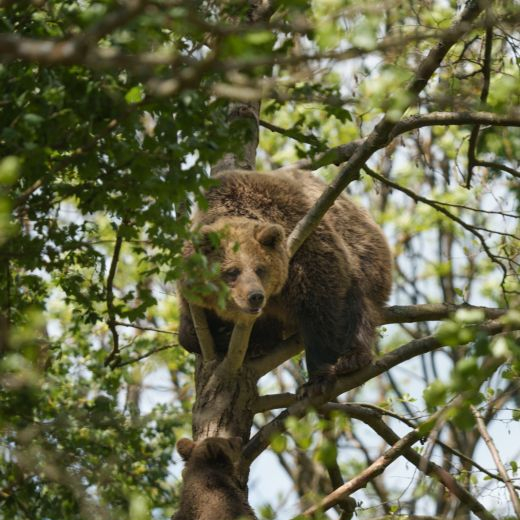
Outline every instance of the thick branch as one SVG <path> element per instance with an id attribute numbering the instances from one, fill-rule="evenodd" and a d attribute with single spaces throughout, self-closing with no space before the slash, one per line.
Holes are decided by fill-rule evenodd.
<path id="1" fill-rule="evenodd" d="M 293 335 L 282 342 L 276 347 L 276 349 L 263 356 L 248 363 L 249 366 L 257 373 L 259 377 L 266 374 L 287 360 L 298 354 L 304 349 L 300 339 L 297 335 Z"/>
<path id="2" fill-rule="evenodd" d="M 264 412 L 288 407 L 297 401 L 299 399 L 296 395 L 289 392 L 278 394 L 270 394 L 261 396 L 256 400 L 254 408 L 254 413 L 260 413 Z"/>
<path id="3" fill-rule="evenodd" d="M 420 114 L 406 118 L 397 123 L 389 136 L 391 140 L 404 133 L 417 129 L 430 126 L 446 126 L 476 124 L 483 125 L 520 127 L 520 112 L 514 111 L 510 114 L 502 115 L 491 112 L 477 111 L 479 112 L 434 112 L 427 114 Z"/>
<path id="4" fill-rule="evenodd" d="M 201 350 L 203 359 L 206 362 L 214 360 L 216 357 L 216 353 L 214 341 L 210 331 L 205 312 L 203 308 L 189 303 L 189 309 Z"/>
<path id="5" fill-rule="evenodd" d="M 502 309 L 476 306 L 465 304 L 461 305 L 445 304 L 420 304 L 422 305 L 396 306 L 385 307 L 382 312 L 382 318 L 379 324 L 407 323 L 444 320 L 448 318 L 459 310 L 474 310 L 481 311 L 486 319 L 495 319 L 507 313 L 507 309 Z"/>
<path id="6" fill-rule="evenodd" d="M 467 310 L 477 310 L 482 311 L 485 319 L 495 319 L 507 313 L 507 309 L 492 308 L 476 306 L 465 304 L 461 305 L 443 304 L 421 304 L 423 305 L 405 306 L 397 306 L 385 307 L 382 312 L 380 324 L 403 323 L 409 323 L 427 321 L 436 321 L 448 318 L 458 310 L 462 309 Z M 284 341 L 273 351 L 267 355 L 249 362 L 248 365 L 260 376 L 264 375 L 274 369 L 285 361 L 298 354 L 302 351 L 303 345 L 296 334 Z M 265 405 L 261 405 L 257 411 L 266 411 Z M 285 406 L 291 404 L 286 402 Z"/>
<path id="7" fill-rule="evenodd" d="M 491 112 L 477 111 L 479 112 L 434 112 L 427 114 L 419 114 L 405 118 L 396 123 L 388 137 L 389 141 L 385 145 L 405 133 L 421 128 L 433 126 L 444 126 L 478 124 L 483 125 L 520 127 L 520 114 L 514 111 L 510 114 L 502 115 Z M 349 160 L 360 146 L 364 144 L 368 138 L 358 139 L 331 149 L 316 157 L 312 160 L 305 159 L 286 167 L 281 168 L 278 170 L 292 169 L 296 168 L 313 170 L 331 164 L 340 164 Z M 506 167 L 497 163 L 490 163 L 484 164 L 484 161 L 477 161 L 475 165 L 503 169 L 513 174 L 518 174 L 515 170 L 511 171 Z"/>
<path id="8" fill-rule="evenodd" d="M 223 363 L 224 370 L 226 370 L 229 375 L 234 375 L 241 369 L 247 351 L 250 335 L 254 324 L 254 320 L 248 320 L 250 321 L 236 323 L 233 329 L 227 353 Z"/>

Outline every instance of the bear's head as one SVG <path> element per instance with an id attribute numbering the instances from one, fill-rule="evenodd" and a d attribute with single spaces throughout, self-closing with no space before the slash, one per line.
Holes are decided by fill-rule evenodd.
<path id="1" fill-rule="evenodd" d="M 223 319 L 235 322 L 259 315 L 270 297 L 281 291 L 287 279 L 288 273 L 289 259 L 285 243 L 285 231 L 280 225 L 239 217 L 224 217 L 211 224 L 205 225 L 200 229 L 203 239 L 202 249 L 210 262 L 218 262 L 222 279 L 229 289 L 226 308 L 222 309 L 215 306 L 214 311 Z M 220 237 L 216 246 L 215 236 Z"/>
<path id="2" fill-rule="evenodd" d="M 219 437 L 212 437 L 196 442 L 184 437 L 177 442 L 177 450 L 186 464 L 186 468 L 206 468 L 214 466 L 220 469 L 228 469 L 233 475 L 235 472 L 235 463 L 239 460 L 242 446 L 242 440 L 238 437 L 225 438 Z"/>

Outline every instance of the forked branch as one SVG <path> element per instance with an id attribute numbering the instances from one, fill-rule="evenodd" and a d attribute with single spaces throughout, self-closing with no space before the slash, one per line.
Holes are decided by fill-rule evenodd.
<path id="1" fill-rule="evenodd" d="M 326 394 L 298 399 L 294 396 L 294 402 L 285 410 L 259 430 L 257 434 L 249 441 L 244 450 L 245 460 L 250 463 L 268 446 L 274 434 L 285 431 L 285 419 L 290 416 L 303 417 L 310 409 L 320 407 L 328 401 L 352 389 L 362 385 L 371 379 L 408 360 L 439 348 L 443 345 L 436 336 L 428 336 L 410 342 L 378 359 L 375 363 L 353 374 L 347 375 L 338 379 L 331 390 Z M 503 332 L 506 328 L 499 320 L 493 320 L 482 324 L 478 329 L 490 336 Z M 515 326 L 511 330 L 519 330 L 520 326 Z"/>
<path id="2" fill-rule="evenodd" d="M 378 150 L 386 146 L 391 140 L 391 134 L 398 122 L 387 114 L 376 126 L 372 132 L 355 151 L 334 180 L 325 190 L 305 217 L 298 223 L 288 239 L 288 248 L 290 257 L 294 254 L 316 227 L 325 214 L 349 183 L 358 178 L 360 170 L 371 156 Z M 406 109 L 414 104 L 432 76 L 450 49 L 464 34 L 470 30 L 472 23 L 483 10 L 483 2 L 476 0 L 470 0 L 467 4 L 458 21 L 445 33 L 443 37 L 420 64 L 414 77 L 405 92 L 402 93 L 401 99 L 407 99 L 406 106 L 402 107 L 402 115 Z"/>
<path id="3" fill-rule="evenodd" d="M 456 478 L 443 468 L 434 463 L 422 456 L 410 447 L 405 446 L 402 452 L 403 456 L 407 459 L 422 472 L 438 480 L 451 493 L 467 506 L 476 516 L 482 520 L 496 520 L 495 516 L 485 509 L 483 505 L 470 493 L 462 486 L 457 482 Z M 400 437 L 390 428 L 384 422 L 376 411 L 368 409 L 359 405 L 350 404 L 348 405 L 342 405 L 343 410 L 351 417 L 362 421 L 369 426 L 390 445 L 395 445 L 400 441 Z"/>

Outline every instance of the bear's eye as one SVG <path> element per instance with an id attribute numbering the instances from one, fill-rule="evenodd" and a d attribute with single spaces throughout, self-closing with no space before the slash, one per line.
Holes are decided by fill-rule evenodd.
<path id="1" fill-rule="evenodd" d="M 267 268 L 264 266 L 258 266 L 255 270 L 256 275 L 260 278 L 263 278 L 267 273 Z"/>
<path id="2" fill-rule="evenodd" d="M 238 277 L 240 273 L 240 269 L 236 268 L 231 268 L 229 269 L 228 269 L 223 272 L 223 276 L 226 281 L 231 282 L 235 281 Z"/>

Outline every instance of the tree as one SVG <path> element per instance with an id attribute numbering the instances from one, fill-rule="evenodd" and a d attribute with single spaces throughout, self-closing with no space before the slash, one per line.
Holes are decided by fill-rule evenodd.
<path id="1" fill-rule="evenodd" d="M 187 0 L 51 1 L 2 1 L 0 23 L 0 255 L 1 259 L 0 342 L 1 413 L 0 518 L 166 518 L 177 508 L 178 488 L 170 476 L 175 439 L 187 434 L 192 422 L 194 438 L 238 433 L 246 442 L 240 463 L 245 486 L 251 463 L 270 446 L 292 482 L 300 504 L 284 516 L 323 514 L 335 506 L 345 519 L 353 513 L 352 493 L 367 486 L 356 512 L 362 518 L 375 516 L 417 518 L 502 518 L 520 516 L 515 448 L 508 447 L 518 426 L 519 316 L 518 167 L 516 152 L 520 144 L 517 6 L 509 2 L 384 2 L 318 1 L 192 2 Z M 204 204 L 203 189 L 213 182 L 209 172 L 231 167 L 270 169 L 295 166 L 315 170 L 332 182 L 317 205 L 290 237 L 289 251 L 296 250 L 343 189 L 365 202 L 384 228 L 395 252 L 394 305 L 386 309 L 376 364 L 338 382 L 329 395 L 298 398 L 295 389 L 305 381 L 298 340 L 291 338 L 265 359 L 241 362 L 248 327 L 238 325 L 226 360 L 194 359 L 176 345 L 175 279 L 213 270 L 203 257 L 184 259 L 180 250 L 190 236 L 189 213 L 193 203 Z M 148 376 L 168 381 L 169 403 L 146 407 Z M 389 463 L 406 459 L 416 470 L 404 483 L 385 477 Z M 483 441 L 492 453 L 492 470 L 477 449 Z M 274 508 L 264 507 L 258 516 L 276 518 Z M 501 504 L 488 499 L 486 492 L 501 497 Z"/>

